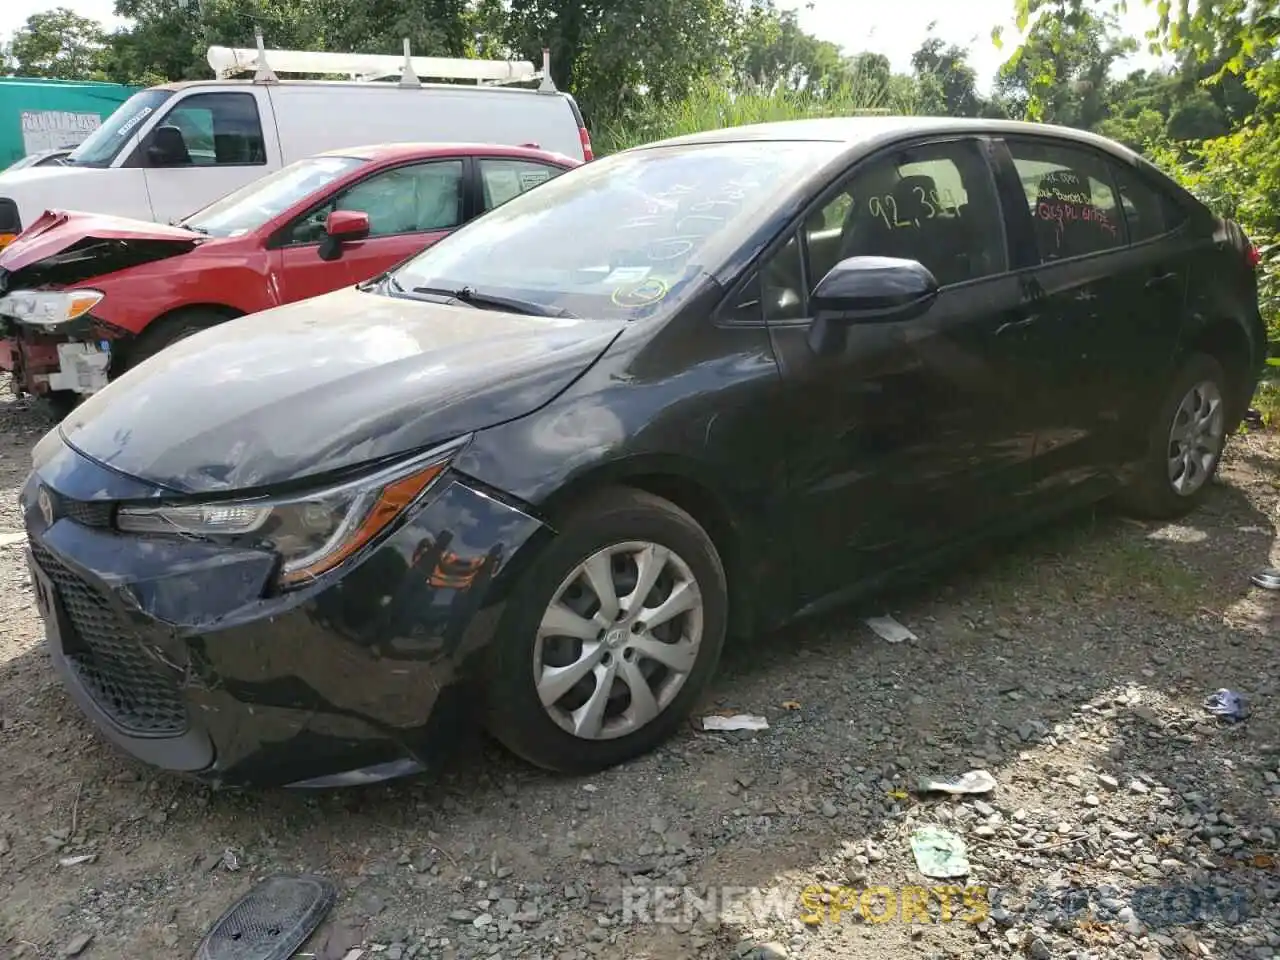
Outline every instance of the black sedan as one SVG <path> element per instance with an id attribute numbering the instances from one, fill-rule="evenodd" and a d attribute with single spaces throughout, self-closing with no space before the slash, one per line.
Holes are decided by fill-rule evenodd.
<path id="1" fill-rule="evenodd" d="M 509 201 L 389 273 L 361 286 L 225 323 L 168 348 L 93 397 L 40 442 L 23 496 L 35 584 L 53 658 L 74 698 L 107 737 L 143 761 L 222 784 L 330 785 L 374 780 L 426 768 L 472 716 L 521 757 L 555 771 L 591 771 L 635 757 L 675 732 L 711 680 L 726 637 L 765 629 L 830 606 L 990 535 L 1108 496 L 1149 517 L 1178 517 L 1204 498 L 1227 437 L 1245 414 L 1265 353 L 1254 277 L 1258 255 L 1244 235 L 1132 152 L 1098 137 L 1055 127 L 981 121 L 863 118 L 736 128 L 645 146 L 588 164 Z"/>

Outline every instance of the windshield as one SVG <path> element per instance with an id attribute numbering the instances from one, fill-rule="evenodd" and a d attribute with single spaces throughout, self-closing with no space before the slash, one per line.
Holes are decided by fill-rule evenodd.
<path id="1" fill-rule="evenodd" d="M 773 141 L 692 145 L 638 150 L 594 161 L 553 179 L 501 205 L 407 262 L 392 275 L 391 291 L 410 296 L 416 288 L 439 292 L 470 288 L 475 294 L 503 296 L 575 315 L 615 319 L 642 319 L 674 305 L 702 275 L 716 269 L 728 250 L 714 248 L 744 236 L 754 219 L 791 188 L 805 172 L 820 167 L 844 149 L 842 143 Z"/>
<path id="2" fill-rule="evenodd" d="M 220 237 L 239 236 L 257 229 L 316 191 L 335 181 L 368 161 L 351 157 L 323 156 L 300 160 L 243 187 L 218 200 L 180 222 L 186 228 Z"/>
<path id="3" fill-rule="evenodd" d="M 151 114 L 173 95 L 173 91 L 161 89 L 148 89 L 135 94 L 127 100 L 115 111 L 68 156 L 68 161 L 76 165 L 99 167 L 108 167 L 132 136 Z"/>

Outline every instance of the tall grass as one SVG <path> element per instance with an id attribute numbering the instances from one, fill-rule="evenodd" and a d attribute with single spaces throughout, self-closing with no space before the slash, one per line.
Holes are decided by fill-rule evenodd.
<path id="1" fill-rule="evenodd" d="M 592 132 L 593 141 L 600 156 L 652 141 L 731 126 L 809 118 L 885 114 L 910 114 L 915 112 L 915 101 L 909 92 L 895 90 L 884 84 L 855 77 L 851 82 L 829 93 L 823 94 L 786 90 L 769 93 L 734 90 L 711 80 L 703 81 L 685 100 L 664 104 L 647 104 L 622 116 L 598 119 Z"/>

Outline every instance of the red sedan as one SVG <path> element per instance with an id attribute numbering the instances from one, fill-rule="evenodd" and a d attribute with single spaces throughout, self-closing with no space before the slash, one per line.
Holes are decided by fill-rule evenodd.
<path id="1" fill-rule="evenodd" d="M 377 146 L 342 150 L 303 159 L 236 191 L 174 225 L 70 212 L 47 211 L 0 254 L 0 368 L 10 369 L 15 392 L 45 395 L 68 406 L 105 385 L 108 380 L 179 339 L 225 320 L 314 296 L 369 279 L 433 243 L 473 217 L 577 165 L 581 161 L 529 147 L 424 144 Z"/>

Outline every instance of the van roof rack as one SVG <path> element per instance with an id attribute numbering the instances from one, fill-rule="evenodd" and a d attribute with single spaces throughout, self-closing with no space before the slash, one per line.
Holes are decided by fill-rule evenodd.
<path id="1" fill-rule="evenodd" d="M 278 83 L 277 74 L 345 75 L 356 81 L 374 81 L 399 76 L 401 86 L 421 86 L 421 78 L 473 81 L 480 85 L 497 85 L 541 81 L 540 92 L 555 92 L 549 71 L 549 51 L 544 51 L 543 70 L 537 70 L 529 61 L 484 60 L 464 58 L 415 57 L 410 54 L 409 39 L 404 39 L 404 56 L 272 49 L 265 49 L 262 34 L 258 31 L 256 49 L 209 46 L 207 60 L 218 80 L 253 71 L 255 83 Z"/>

